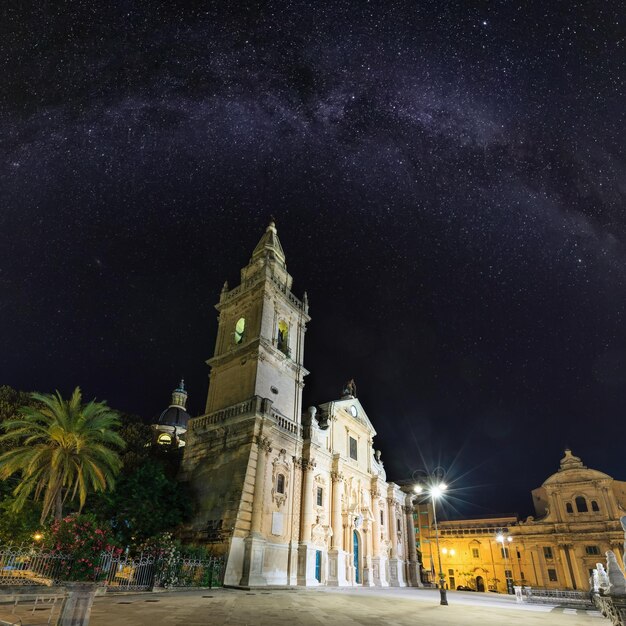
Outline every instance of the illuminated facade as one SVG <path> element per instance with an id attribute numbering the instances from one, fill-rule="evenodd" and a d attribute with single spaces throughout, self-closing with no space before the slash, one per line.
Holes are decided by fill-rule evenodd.
<path id="1" fill-rule="evenodd" d="M 515 516 L 495 517 L 439 522 L 439 528 L 442 568 L 449 588 L 468 587 L 478 591 L 505 591 L 515 583 L 543 588 L 588 590 L 591 572 L 607 550 L 613 550 L 620 561 L 623 555 L 623 532 L 618 519 L 626 513 L 626 482 L 618 481 L 599 471 L 585 467 L 580 458 L 573 456 L 570 450 L 566 450 L 558 471 L 531 493 L 537 516 L 519 522 Z M 434 581 L 438 566 L 430 503 L 415 506 L 416 543 L 423 563 L 425 582 Z"/>
<path id="2" fill-rule="evenodd" d="M 180 479 L 189 482 L 197 504 L 196 516 L 185 532 L 190 539 L 211 544 L 216 552 L 227 556 L 225 584 L 247 586 L 286 585 L 333 585 L 402 586 L 419 584 L 412 521 L 411 497 L 387 481 L 382 461 L 373 449 L 374 427 L 356 396 L 354 381 L 347 384 L 340 399 L 302 411 L 302 391 L 307 370 L 303 366 L 306 324 L 310 321 L 306 293 L 302 300 L 295 296 L 276 228 L 272 222 L 254 250 L 249 264 L 241 270 L 241 284 L 232 289 L 225 283 L 217 307 L 219 319 L 214 357 L 209 360 L 211 375 L 205 414 L 189 421 Z"/>

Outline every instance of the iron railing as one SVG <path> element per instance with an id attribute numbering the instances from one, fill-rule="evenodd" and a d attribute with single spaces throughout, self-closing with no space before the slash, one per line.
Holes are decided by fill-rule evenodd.
<path id="1" fill-rule="evenodd" d="M 70 555 L 54 552 L 35 546 L 26 546 L 0 545 L 0 586 L 13 585 L 50 585 L 58 583 L 66 566 L 73 559 Z"/>
<path id="2" fill-rule="evenodd" d="M 180 555 L 165 557 L 157 557 L 152 554 L 142 553 L 137 556 L 131 556 L 127 553 L 103 552 L 98 563 L 100 578 L 105 584 L 107 591 L 148 591 L 156 587 L 212 587 L 221 586 L 223 578 L 224 559 L 215 557 L 197 557 Z M 37 546 L 0 546 L 0 587 L 14 585 L 41 585 L 50 586 L 62 582 L 63 572 L 71 571 L 72 556 L 47 550 Z"/>

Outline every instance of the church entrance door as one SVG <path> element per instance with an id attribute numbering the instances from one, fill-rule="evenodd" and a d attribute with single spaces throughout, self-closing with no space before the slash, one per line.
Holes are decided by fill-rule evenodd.
<path id="1" fill-rule="evenodd" d="M 353 531 L 353 553 L 354 557 L 355 577 L 355 582 L 360 585 L 361 582 L 360 578 L 359 559 L 359 537 L 357 531 Z"/>
<path id="2" fill-rule="evenodd" d="M 476 579 L 476 585 L 477 591 L 482 592 L 486 591 L 485 590 L 484 582 L 482 576 L 477 576 Z"/>

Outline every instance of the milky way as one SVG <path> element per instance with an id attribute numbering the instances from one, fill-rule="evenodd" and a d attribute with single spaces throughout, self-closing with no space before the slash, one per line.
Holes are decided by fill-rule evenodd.
<path id="1" fill-rule="evenodd" d="M 194 413 L 202 410 L 216 325 L 213 307 L 225 278 L 234 283 L 270 217 L 274 214 L 298 295 L 308 289 L 313 319 L 307 337 L 305 404 L 336 398 L 346 378 L 356 377 L 391 479 L 406 478 L 424 462 L 448 464 L 460 497 L 477 505 L 477 512 L 529 507 L 528 492 L 553 471 L 566 444 L 588 463 L 624 479 L 619 451 L 605 451 L 606 440 L 626 434 L 625 217 L 623 8 L 619 2 L 450 2 L 118 3 L 85 3 L 24 3 L 6 11 L 0 98 L 0 347 L 3 355 L 0 381 L 25 390 L 67 390 L 80 383 L 86 393 L 150 420 L 167 402 L 170 388 L 185 374 Z"/>

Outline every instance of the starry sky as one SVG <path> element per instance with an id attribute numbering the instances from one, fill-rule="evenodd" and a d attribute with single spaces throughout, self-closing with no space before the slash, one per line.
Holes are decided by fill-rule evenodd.
<path id="1" fill-rule="evenodd" d="M 626 481 L 621 442 L 626 434 L 626 238 L 624 140 L 624 9 L 619 1 L 489 2 L 372 0 L 320 2 L 26 1 L 5 6 L 0 52 L 0 382 L 25 390 L 68 392 L 79 384 L 86 394 L 150 421 L 169 403 L 170 391 L 184 374 L 192 415 L 202 412 L 217 323 L 214 307 L 225 278 L 233 285 L 273 214 L 298 296 L 308 290 L 312 320 L 307 331 L 305 406 L 338 398 L 345 380 L 355 377 L 359 396 L 378 433 L 376 440 L 390 479 L 405 479 L 422 466 L 445 465 L 452 488 L 448 514 L 532 513 L 530 492 L 554 471 L 567 445 L 589 465 Z"/>

